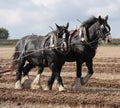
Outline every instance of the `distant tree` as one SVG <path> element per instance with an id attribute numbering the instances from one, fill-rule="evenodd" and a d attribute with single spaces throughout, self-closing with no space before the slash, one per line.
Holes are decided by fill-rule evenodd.
<path id="1" fill-rule="evenodd" d="M 9 35 L 9 34 L 8 30 L 4 28 L 0 28 L 0 39 L 8 39 Z"/>

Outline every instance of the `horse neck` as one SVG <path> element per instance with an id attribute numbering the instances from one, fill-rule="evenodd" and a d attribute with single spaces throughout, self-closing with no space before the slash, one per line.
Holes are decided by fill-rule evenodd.
<path id="1" fill-rule="evenodd" d="M 97 34 L 98 22 L 97 22 L 94 24 L 89 28 L 88 29 L 86 32 L 87 32 L 87 40 L 88 38 L 87 42 L 88 40 L 88 44 L 89 42 L 91 46 L 96 48 L 98 45 L 99 38 Z"/>
<path id="2" fill-rule="evenodd" d="M 96 23 L 95 25 L 91 27 L 86 30 L 86 36 L 87 40 L 83 41 L 85 42 L 81 41 L 81 37 L 83 37 L 78 35 L 80 34 L 75 35 L 77 36 L 72 36 L 70 44 L 71 44 L 71 51 L 73 51 L 77 48 L 78 49 L 77 47 L 82 46 L 87 46 L 91 48 L 92 50 L 96 50 L 96 49 L 98 45 L 98 41 L 96 31 Z"/>

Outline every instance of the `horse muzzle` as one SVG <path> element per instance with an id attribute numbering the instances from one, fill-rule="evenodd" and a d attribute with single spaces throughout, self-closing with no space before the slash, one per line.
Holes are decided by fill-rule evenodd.
<path id="1" fill-rule="evenodd" d="M 66 53 L 67 49 L 67 44 L 68 43 L 64 42 L 61 44 L 61 51 L 65 51 Z"/>
<path id="2" fill-rule="evenodd" d="M 111 43 L 112 42 L 112 38 L 109 32 L 107 35 L 106 33 L 105 39 L 105 43 Z"/>

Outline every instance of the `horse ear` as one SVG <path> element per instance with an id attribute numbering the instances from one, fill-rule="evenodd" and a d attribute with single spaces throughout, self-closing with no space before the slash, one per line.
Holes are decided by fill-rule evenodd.
<path id="1" fill-rule="evenodd" d="M 66 28 L 67 30 L 69 26 L 69 23 L 67 23 Z"/>
<path id="2" fill-rule="evenodd" d="M 108 14 L 105 18 L 106 22 L 108 19 Z"/>
<path id="3" fill-rule="evenodd" d="M 98 17 L 99 22 L 103 21 L 102 20 L 101 16 Z"/>
<path id="4" fill-rule="evenodd" d="M 60 26 L 55 23 L 55 24 L 58 30 L 60 27 Z"/>
<path id="5" fill-rule="evenodd" d="M 100 15 L 98 18 L 100 21 L 102 19 Z"/>

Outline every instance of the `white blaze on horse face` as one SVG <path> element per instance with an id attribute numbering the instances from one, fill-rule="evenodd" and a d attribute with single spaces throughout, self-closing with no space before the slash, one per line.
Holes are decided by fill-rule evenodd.
<path id="1" fill-rule="evenodd" d="M 65 39 L 64 42 L 63 42 L 61 50 L 64 51 L 62 50 L 66 51 L 67 49 L 67 45 L 65 41 Z M 64 39 L 66 38 L 66 36 L 65 31 L 62 37 Z"/>
<path id="2" fill-rule="evenodd" d="M 62 37 L 63 37 L 64 40 L 66 38 L 66 34 L 64 33 Z"/>

